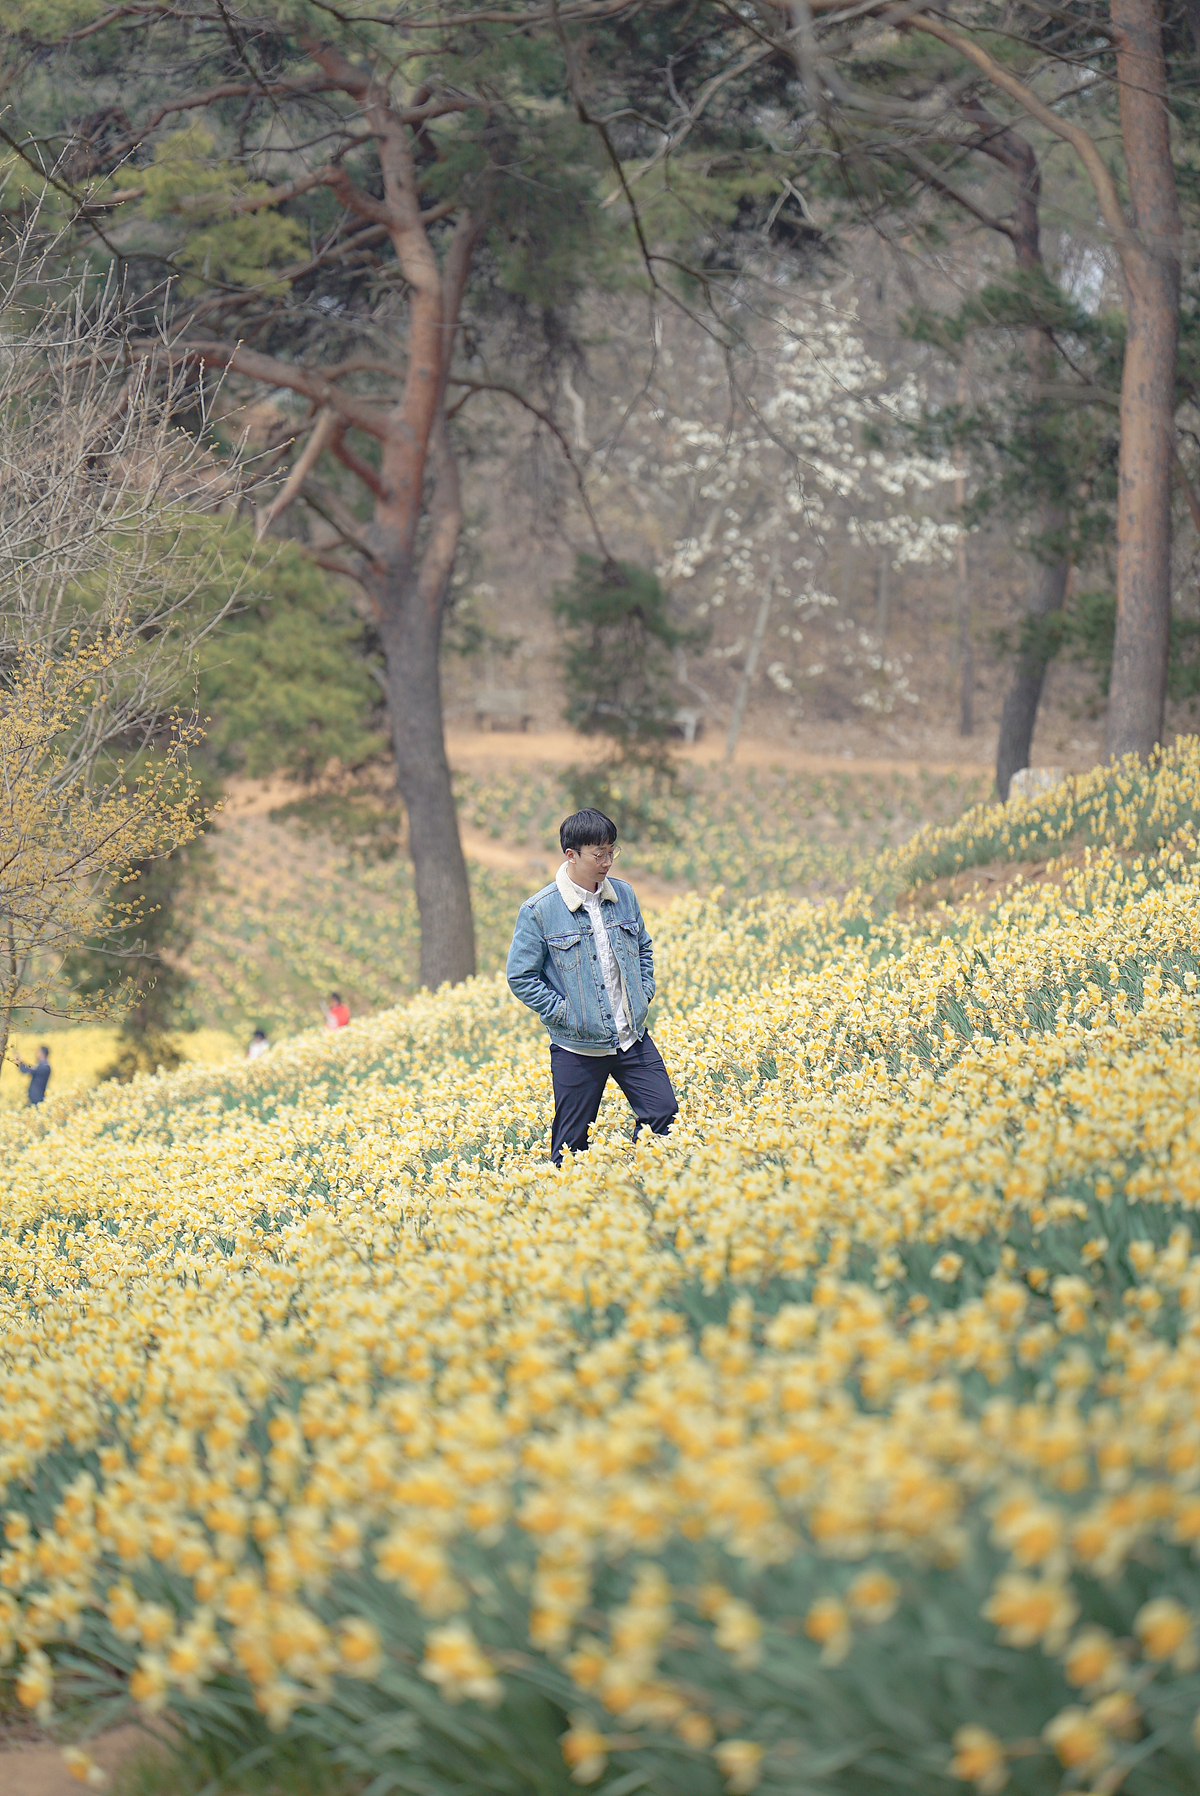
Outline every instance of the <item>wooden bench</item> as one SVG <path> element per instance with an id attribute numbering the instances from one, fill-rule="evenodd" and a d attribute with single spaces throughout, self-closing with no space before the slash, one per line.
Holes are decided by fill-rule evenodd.
<path id="1" fill-rule="evenodd" d="M 532 711 L 527 694 L 521 690 L 487 689 L 476 692 L 474 703 L 477 728 L 515 728 L 526 732 L 532 716 Z"/>

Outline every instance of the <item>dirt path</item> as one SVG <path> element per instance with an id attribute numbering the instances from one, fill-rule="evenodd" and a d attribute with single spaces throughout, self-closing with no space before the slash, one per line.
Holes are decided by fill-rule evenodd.
<path id="1" fill-rule="evenodd" d="M 45 1741 L 8 1745 L 0 1734 L 0 1796 L 78 1796 L 85 1787 L 67 1769 L 59 1746 Z M 113 1730 L 89 1745 L 88 1749 L 97 1764 L 110 1773 L 147 1743 L 147 1736 L 137 1727 L 125 1726 Z"/>
<path id="2" fill-rule="evenodd" d="M 564 730 L 528 732 L 449 730 L 445 739 L 451 767 L 471 772 L 517 765 L 560 765 L 604 759 L 606 743 Z M 972 759 L 936 760 L 916 758 L 864 757 L 850 751 L 838 753 L 813 753 L 774 739 L 747 739 L 739 741 L 734 764 L 739 767 L 782 767 L 789 770 L 817 773 L 900 774 L 910 777 L 925 773 L 992 777 L 992 765 Z M 672 744 L 672 751 L 681 762 L 712 766 L 724 761 L 724 740 L 719 734 L 708 736 L 693 745 Z"/>
<path id="3" fill-rule="evenodd" d="M 478 774 L 516 767 L 552 767 L 599 759 L 606 753 L 606 744 L 561 729 L 534 732 L 449 730 L 446 739 L 449 760 L 454 770 Z M 962 777 L 991 776 L 991 768 L 975 761 L 939 761 L 864 757 L 848 752 L 821 754 L 804 751 L 785 742 L 748 738 L 738 743 L 737 767 L 777 767 L 816 774 L 843 773 L 866 777 L 957 773 Z M 220 821 L 239 826 L 306 797 L 325 795 L 332 807 L 338 803 L 338 793 L 323 787 L 301 787 L 278 776 L 264 780 L 230 780 Z M 460 819 L 460 834 L 467 857 L 493 871 L 520 874 L 536 881 L 552 879 L 560 857 L 500 842 Z M 628 852 L 619 871 L 631 879 L 646 907 L 659 908 L 692 889 L 687 883 L 668 883 L 638 867 L 635 853 Z M 705 766 L 718 765 L 723 758 L 723 739 L 717 734 L 692 745 L 677 744 L 674 751 L 681 762 Z M 382 794 L 393 790 L 390 767 L 382 763 L 367 774 L 367 783 Z"/>
<path id="4" fill-rule="evenodd" d="M 529 879 L 531 890 L 553 878 L 561 856 L 507 845 L 460 819 L 460 834 L 466 857 L 491 870 L 519 874 Z M 271 812 L 302 797 L 315 795 L 321 788 L 306 789 L 279 778 L 264 780 L 230 780 L 220 820 L 234 826 L 267 817 Z M 631 853 L 617 870 L 635 882 L 640 897 L 647 906 L 658 908 L 692 888 L 685 883 L 668 883 L 640 869 Z M 517 740 L 500 736 L 481 740 Z M 328 795 L 331 805 L 337 802 L 336 794 Z M 528 738 L 532 741 L 545 741 L 549 738 Z M 564 732 L 563 741 L 571 741 Z"/>
<path id="5" fill-rule="evenodd" d="M 460 821 L 460 835 L 467 858 L 495 871 L 514 872 L 528 876 L 533 890 L 535 880 L 545 883 L 552 879 L 562 859 L 559 854 L 542 854 L 532 850 L 514 849 L 494 840 L 482 831 Z M 658 908 L 692 889 L 688 884 L 668 884 L 639 868 L 631 852 L 618 863 L 616 873 L 635 885 L 640 901 L 647 907 Z"/>
<path id="6" fill-rule="evenodd" d="M 446 741 L 449 760 L 454 770 L 476 773 L 510 767 L 561 766 L 604 758 L 605 744 L 564 730 L 532 732 L 448 731 Z M 973 760 L 937 761 L 933 760 L 863 757 L 848 752 L 823 754 L 806 752 L 779 741 L 750 739 L 739 742 L 735 763 L 739 767 L 776 767 L 817 774 L 843 773 L 870 776 L 898 774 L 908 777 L 957 773 L 962 777 L 991 776 L 992 767 Z M 221 816 L 234 823 L 261 816 L 304 797 L 316 795 L 322 787 L 306 788 L 277 776 L 266 780 L 231 779 Z M 716 736 L 692 745 L 678 744 L 674 751 L 681 762 L 707 766 L 719 765 L 723 758 L 723 743 Z M 483 864 L 513 870 L 514 864 L 496 858 L 501 846 L 491 843 L 486 852 L 468 848 Z M 393 790 L 390 770 L 382 763 L 376 773 L 380 792 Z M 490 842 L 484 835 L 463 826 L 463 836 L 480 845 Z M 512 851 L 523 871 L 528 857 L 521 850 Z"/>

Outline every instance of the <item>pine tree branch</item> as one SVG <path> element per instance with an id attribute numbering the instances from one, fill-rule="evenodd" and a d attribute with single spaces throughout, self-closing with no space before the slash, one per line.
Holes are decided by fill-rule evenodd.
<path id="1" fill-rule="evenodd" d="M 625 192 L 651 172 L 659 163 L 678 149 L 720 89 L 730 81 L 773 53 L 773 44 L 757 44 L 726 69 L 709 80 L 690 109 L 672 123 L 661 144 L 648 159 L 629 175 L 624 188 L 618 186 L 601 201 L 600 210 L 607 209 Z"/>
<path id="2" fill-rule="evenodd" d="M 129 346 L 132 354 L 150 359 L 167 358 L 173 363 L 220 367 L 242 374 L 267 386 L 284 387 L 300 394 L 319 406 L 332 408 L 345 422 L 379 439 L 385 436 L 388 427 L 382 409 L 342 390 L 327 379 L 325 375 L 250 349 L 239 343 L 226 343 L 219 341 L 204 343 L 134 343 Z"/>
<path id="3" fill-rule="evenodd" d="M 987 228 L 1013 239 L 1015 235 L 1014 228 L 1009 222 L 991 214 L 945 177 L 935 164 L 913 148 L 904 145 L 901 150 L 905 158 L 924 182 L 974 217 Z"/>
<path id="4" fill-rule="evenodd" d="M 472 396 L 481 392 L 495 392 L 511 399 L 538 419 L 556 439 L 572 471 L 599 552 L 606 565 L 613 565 L 614 560 L 604 540 L 597 518 L 586 490 L 582 472 L 575 458 L 565 432 L 554 417 L 530 400 L 516 388 L 501 382 L 478 382 L 450 377 L 448 384 L 465 390 L 464 395 L 447 413 L 448 420 L 452 420 Z"/>
<path id="5" fill-rule="evenodd" d="M 449 24 L 459 27 L 479 23 L 501 24 L 529 27 L 548 22 L 553 14 L 543 10 L 504 11 L 488 8 L 431 19 L 417 19 L 398 13 L 379 15 L 364 13 L 344 13 L 324 0 L 311 0 L 311 4 L 335 18 L 344 26 L 361 25 L 365 23 L 394 27 L 402 20 L 405 31 L 424 30 L 445 31 Z M 585 2 L 562 8 L 560 16 L 570 22 L 604 20 L 635 8 L 641 0 L 583 0 Z"/>
<path id="6" fill-rule="evenodd" d="M 570 91 L 579 122 L 597 131 L 628 205 L 642 260 L 652 288 L 658 289 L 660 284 L 654 271 L 653 260 L 643 230 L 641 219 L 627 180 L 622 162 L 604 122 L 591 114 L 584 98 L 577 57 L 564 28 L 563 17 L 557 0 L 550 0 L 551 16 L 563 58 Z"/>
<path id="7" fill-rule="evenodd" d="M 1103 217 L 1114 238 L 1123 250 L 1140 250 L 1142 246 L 1128 223 L 1116 184 L 1098 148 L 1090 134 L 1072 122 L 1059 117 L 1028 85 L 1012 74 L 970 36 L 925 13 L 908 15 L 900 28 L 922 32 L 948 45 L 979 69 L 997 87 L 1047 130 L 1073 147 L 1084 166 Z M 880 16 L 888 22 L 888 13 Z"/>
<path id="8" fill-rule="evenodd" d="M 345 442 L 345 425 L 334 432 L 330 445 L 331 451 L 340 462 L 363 483 L 376 499 L 383 499 L 385 494 L 383 485 L 376 470 Z"/>
<path id="9" fill-rule="evenodd" d="M 303 501 L 338 533 L 343 542 L 363 557 L 368 567 L 374 570 L 378 567 L 378 558 L 353 527 L 337 514 L 343 510 L 342 503 L 311 479 L 305 482 L 302 491 Z"/>
<path id="10" fill-rule="evenodd" d="M 295 98 L 338 90 L 339 84 L 323 76 L 310 75 L 305 77 L 283 78 L 273 81 L 252 81 L 224 82 L 206 90 L 163 103 L 136 132 L 130 133 L 111 153 L 112 160 L 118 162 L 133 154 L 168 117 L 186 111 L 203 109 L 224 98 L 244 98 L 251 94 L 269 98 Z"/>
<path id="11" fill-rule="evenodd" d="M 260 541 L 272 524 L 293 503 L 326 446 L 337 424 L 334 412 L 324 407 L 318 414 L 313 428 L 301 453 L 293 465 L 284 484 L 270 503 L 259 513 L 255 527 L 255 539 Z"/>

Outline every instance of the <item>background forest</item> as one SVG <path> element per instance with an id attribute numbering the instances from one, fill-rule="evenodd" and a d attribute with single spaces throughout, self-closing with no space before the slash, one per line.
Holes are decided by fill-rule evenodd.
<path id="1" fill-rule="evenodd" d="M 1199 687 L 1195 24 L 1183 9 L 1129 15 L 975 6 L 950 22 L 821 4 L 808 13 L 643 4 L 345 14 L 317 5 L 15 3 L 5 9 L 2 186 L 8 340 L 33 342 L 8 390 L 16 407 L 74 356 L 112 412 L 95 420 L 94 463 L 128 480 L 131 453 L 110 438 L 135 384 L 178 440 L 137 448 L 143 490 L 167 502 L 164 455 L 204 466 L 184 497 L 200 561 L 168 693 L 108 752 L 146 754 L 173 705 L 204 721 L 189 754 L 199 835 L 140 866 L 139 900 L 72 951 L 65 993 L 126 1017 L 125 1069 L 171 1056 L 171 1025 L 295 1026 L 339 983 L 365 1005 L 497 963 L 513 898 L 552 851 L 553 817 L 586 791 L 612 805 L 644 872 L 663 888 L 768 889 L 782 877 L 733 749 L 771 767 L 784 813 L 809 852 L 784 858 L 791 890 L 828 889 L 896 833 L 1031 764 L 1072 770 L 1189 728 Z M 886 820 L 873 773 L 830 803 L 812 755 L 890 764 L 904 825 Z M 526 803 L 516 724 L 544 737 L 539 807 Z M 698 858 L 679 843 L 719 830 L 726 801 L 743 824 L 736 845 Z M 1129 53 L 1159 98 L 1139 115 L 1121 70 Z M 100 616 L 77 581 L 70 592 L 86 638 Z M 6 632 L 16 661 L 37 645 L 26 617 Z M 513 795 L 480 799 L 507 765 Z M 202 824 L 223 793 L 231 802 L 216 832 Z"/>

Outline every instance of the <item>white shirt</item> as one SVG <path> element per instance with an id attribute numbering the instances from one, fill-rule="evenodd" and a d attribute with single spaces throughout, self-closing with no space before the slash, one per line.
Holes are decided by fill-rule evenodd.
<path id="1" fill-rule="evenodd" d="M 621 1052 L 628 1051 L 635 1043 L 636 1039 L 626 1012 L 620 970 L 605 926 L 599 890 L 591 891 L 581 887 L 568 875 L 569 882 L 579 894 L 591 922 L 603 981 L 610 1002 L 617 1031 L 618 1047 Z M 610 1052 L 608 1048 L 570 1049 L 566 1050 L 594 1057 Z"/>

